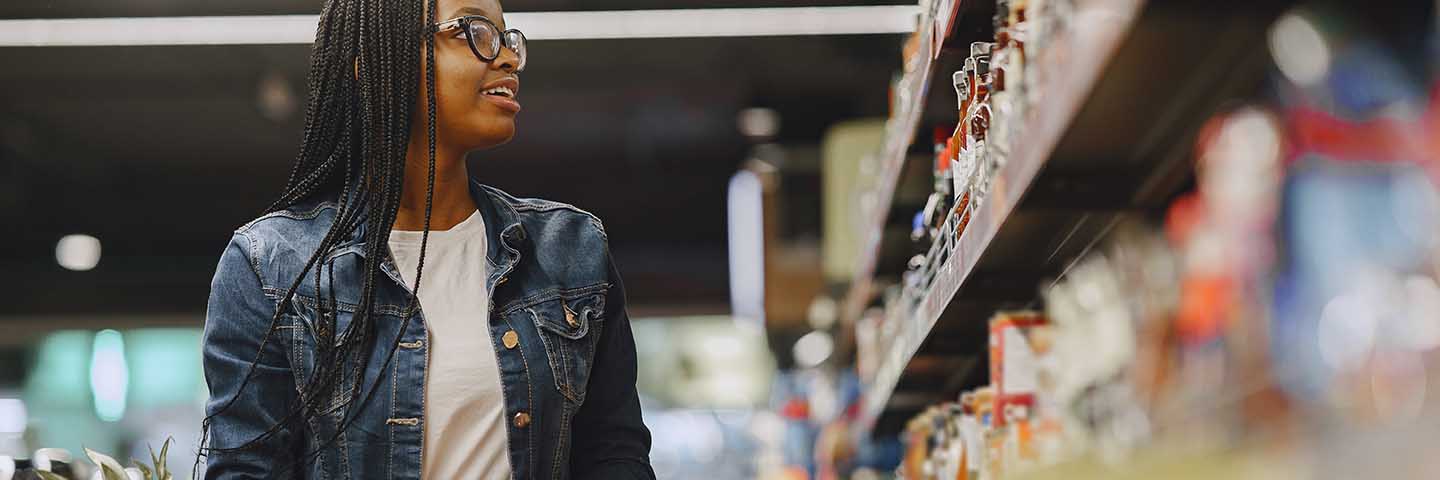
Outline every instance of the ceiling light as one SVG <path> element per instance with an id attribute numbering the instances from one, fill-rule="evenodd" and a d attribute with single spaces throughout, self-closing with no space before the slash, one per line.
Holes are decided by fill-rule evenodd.
<path id="1" fill-rule="evenodd" d="M 597 39 L 876 34 L 908 33 L 915 30 L 917 5 L 873 6 L 689 9 L 565 12 L 518 12 L 505 15 L 507 26 L 523 30 L 529 40 L 564 40 Z M 313 41 L 318 16 L 314 15 L 256 15 L 252 16 L 134 17 L 0 20 L 0 47 L 206 45 L 308 44 Z"/>
<path id="2" fill-rule="evenodd" d="M 700 9 L 514 13 L 505 16 L 509 25 L 526 32 L 527 38 L 538 39 L 660 38 L 812 35 L 908 33 L 915 31 L 917 5 L 894 5 L 888 6 L 809 7 Z"/>
<path id="3" fill-rule="evenodd" d="M 93 269 L 98 263 L 101 253 L 101 245 L 99 240 L 93 236 L 81 234 L 73 234 L 62 237 L 57 244 L 55 253 L 57 262 L 64 268 L 75 271 L 87 271 Z"/>
<path id="4" fill-rule="evenodd" d="M 282 122 L 295 115 L 299 108 L 299 102 L 289 81 L 279 71 L 271 71 L 264 75 L 259 82 L 256 95 L 257 107 L 264 117 L 274 122 Z"/>
<path id="5" fill-rule="evenodd" d="M 731 308 L 737 324 L 754 326 L 763 328 L 765 315 L 764 304 L 764 230 L 763 185 L 760 177 L 753 172 L 742 170 L 732 177 L 729 184 L 727 198 L 728 252 Z"/>
<path id="6" fill-rule="evenodd" d="M 126 407 L 129 379 L 129 373 L 126 362 L 123 337 L 118 331 L 107 329 L 97 333 L 94 338 L 90 370 L 90 383 L 97 417 L 106 422 L 115 422 L 123 417 Z"/>
<path id="7" fill-rule="evenodd" d="M 742 135 L 752 138 L 770 138 L 776 135 L 780 128 L 780 117 L 778 112 L 769 108 L 753 107 L 741 110 L 737 117 L 737 125 Z"/>

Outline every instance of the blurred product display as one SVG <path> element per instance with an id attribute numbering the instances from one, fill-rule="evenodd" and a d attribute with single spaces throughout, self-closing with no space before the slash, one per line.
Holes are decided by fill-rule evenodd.
<path id="1" fill-rule="evenodd" d="M 855 480 L 1440 478 L 1440 339 L 1440 0 L 1398 0 L 1380 5 L 1343 0 L 920 0 L 880 6 L 827 0 L 653 2 L 560 0 L 510 6 L 509 20 L 535 33 L 535 67 L 525 71 L 527 110 L 512 142 L 466 159 L 476 181 L 595 212 L 627 289 L 626 308 L 638 362 L 635 381 L 657 478 Z M 41 41 L 0 33 L 3 91 L 13 92 L 0 117 L 0 210 L 21 228 L 0 264 L 12 274 L 0 348 L 0 480 L 162 480 L 191 473 L 208 395 L 201 357 L 205 300 L 219 248 L 283 180 L 305 117 L 300 111 L 315 4 L 285 0 L 247 13 L 219 4 L 121 0 L 98 10 L 75 2 L 10 2 L 0 13 Z M 297 36 L 226 26 L 213 38 L 192 41 L 191 23 L 241 14 Z M 181 28 L 135 36 L 122 30 L 154 21 Z M 135 214 L 156 208 L 168 211 L 162 227 Z"/>
<path id="2" fill-rule="evenodd" d="M 1205 8 L 1196 2 L 1132 2 L 1093 0 L 997 0 L 975 3 L 932 2 L 914 38 L 938 37 L 932 74 L 952 84 L 958 110 L 934 114 L 936 101 L 896 106 L 891 123 L 940 118 L 933 137 L 933 190 L 914 217 L 904 267 L 863 260 L 845 299 L 861 396 L 845 428 L 857 444 L 894 436 L 904 445 L 892 474 L 902 479 L 1099 478 L 1330 478 L 1340 477 L 1434 478 L 1434 428 L 1440 424 L 1440 397 L 1428 391 L 1440 374 L 1440 142 L 1440 75 L 1440 60 L 1386 47 L 1386 40 L 1417 36 L 1384 29 L 1400 15 L 1362 14 L 1326 1 L 1212 5 L 1212 20 L 1250 14 L 1234 36 L 1262 41 L 1269 49 L 1232 50 L 1242 62 L 1192 62 L 1175 75 L 1200 76 L 1223 70 L 1229 81 L 1188 87 L 1186 96 L 1134 98 L 1172 90 L 1135 86 L 1147 64 L 1189 47 L 1140 42 L 1179 41 L 1189 33 L 1172 21 Z M 1114 132 L 1092 122 L 1118 112 L 1097 102 L 1115 98 L 1164 108 L 1133 112 L 1135 131 Z M 883 235 L 889 208 L 860 209 L 875 240 L 862 246 L 861 258 L 892 258 Z M 1107 145 L 1133 152 L 1133 144 L 1157 157 L 1135 157 L 1076 176 Z M 909 161 L 890 147 L 914 134 L 894 127 L 875 161 L 888 170 Z M 868 195 L 883 208 L 896 188 L 884 173 Z M 892 94 L 899 99 L 949 94 L 923 89 Z M 988 15 L 992 28 L 974 28 L 966 14 Z M 903 77 L 932 75 L 907 67 L 894 89 L 914 84 Z M 1095 131 L 1119 137 L 1102 141 L 1079 138 Z M 930 21 L 966 30 L 929 29 Z"/>

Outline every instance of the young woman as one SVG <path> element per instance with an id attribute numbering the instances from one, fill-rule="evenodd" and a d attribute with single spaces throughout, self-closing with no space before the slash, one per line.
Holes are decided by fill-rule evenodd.
<path id="1" fill-rule="evenodd" d="M 476 479 L 507 478 L 654 478 L 648 462 L 649 433 L 642 422 L 635 384 L 636 359 L 622 285 L 609 256 L 606 235 L 597 217 L 569 205 L 514 197 L 471 180 L 464 161 L 467 152 L 503 144 L 513 136 L 526 49 L 524 35 L 506 27 L 498 0 L 326 0 L 313 48 L 303 144 L 283 194 L 261 217 L 238 229 L 220 259 L 209 299 L 204 340 L 204 368 L 210 391 L 205 428 L 206 478 Z"/>

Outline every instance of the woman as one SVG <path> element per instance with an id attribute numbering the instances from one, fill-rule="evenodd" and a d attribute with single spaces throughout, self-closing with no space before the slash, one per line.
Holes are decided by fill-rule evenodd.
<path id="1" fill-rule="evenodd" d="M 622 285 L 609 256 L 606 235 L 597 218 L 570 205 L 513 197 L 470 180 L 465 153 L 506 143 L 514 134 L 520 73 L 526 62 L 525 37 L 506 26 L 497 0 L 326 0 L 313 49 L 304 139 L 285 191 L 263 216 L 238 229 L 220 260 L 209 299 L 204 340 L 205 373 L 210 390 L 206 422 L 206 478 L 654 478 L 647 460 L 650 436 L 641 419 L 635 384 L 635 352 Z"/>

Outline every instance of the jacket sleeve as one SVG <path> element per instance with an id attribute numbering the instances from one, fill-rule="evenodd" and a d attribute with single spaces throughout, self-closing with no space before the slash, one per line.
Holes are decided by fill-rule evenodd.
<path id="1" fill-rule="evenodd" d="M 255 439 L 284 417 L 297 395 L 283 342 L 286 337 L 277 332 L 268 333 L 275 304 L 265 293 L 250 254 L 251 240 L 243 233 L 236 233 L 222 255 L 212 282 L 207 308 L 203 339 L 203 368 L 209 392 L 205 413 L 211 418 L 208 447 L 215 449 L 233 448 Z M 249 448 L 233 452 L 211 451 L 207 458 L 206 479 L 256 479 L 273 477 L 280 458 L 293 459 L 302 449 L 294 443 L 302 437 L 287 430 Z M 257 359 L 253 377 L 241 388 L 251 364 Z M 268 335 L 270 339 L 261 352 L 262 342 Z"/>
<path id="2" fill-rule="evenodd" d="M 620 277 L 607 252 L 611 287 L 606 302 L 605 325 L 601 332 L 585 402 L 573 421 L 571 472 L 576 479 L 655 479 L 655 474 L 649 463 L 650 433 L 643 422 L 636 385 L 637 365 L 635 344 L 626 310 L 625 291 Z"/>

